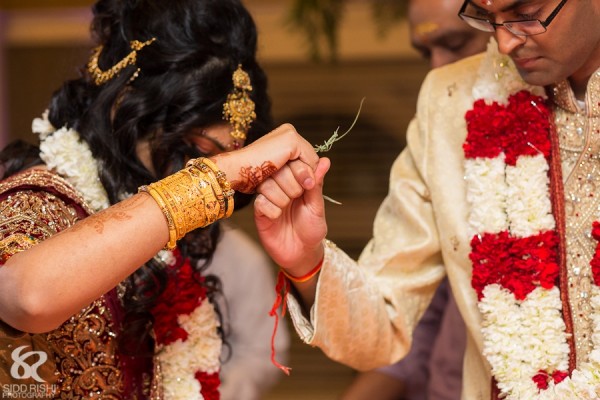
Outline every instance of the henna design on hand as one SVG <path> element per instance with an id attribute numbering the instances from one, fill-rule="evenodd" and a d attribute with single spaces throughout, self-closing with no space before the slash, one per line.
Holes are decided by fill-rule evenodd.
<path id="1" fill-rule="evenodd" d="M 103 233 L 105 224 L 112 220 L 121 221 L 125 221 L 131 219 L 130 211 L 138 207 L 141 200 L 141 197 L 134 196 L 126 201 L 118 203 L 109 208 L 111 209 L 103 210 L 80 221 L 68 231 L 74 232 L 80 230 L 85 227 L 90 227 L 99 234 Z"/>
<path id="2" fill-rule="evenodd" d="M 266 161 L 258 167 L 242 167 L 240 170 L 240 180 L 231 181 L 231 185 L 234 190 L 244 193 L 253 193 L 258 185 L 268 178 L 270 176 L 277 171 L 276 166 L 270 161 Z"/>

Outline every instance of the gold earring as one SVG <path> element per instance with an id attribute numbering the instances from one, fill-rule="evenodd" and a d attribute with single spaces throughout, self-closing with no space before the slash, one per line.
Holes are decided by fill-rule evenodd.
<path id="1" fill-rule="evenodd" d="M 232 128 L 231 136 L 235 139 L 234 145 L 237 144 L 237 140 L 244 140 L 252 122 L 256 119 L 255 104 L 248 94 L 253 90 L 248 73 L 244 71 L 240 64 L 232 75 L 232 79 L 234 87 L 232 92 L 228 94 L 226 102 L 223 105 L 223 118 L 231 124 Z"/>

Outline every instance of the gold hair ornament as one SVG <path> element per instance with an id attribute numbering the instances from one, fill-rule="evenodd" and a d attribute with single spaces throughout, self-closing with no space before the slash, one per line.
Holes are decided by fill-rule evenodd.
<path id="1" fill-rule="evenodd" d="M 154 42 L 157 38 L 153 38 L 145 42 L 141 42 L 136 40 L 131 41 L 130 44 L 131 52 L 112 67 L 105 71 L 101 70 L 98 64 L 99 57 L 103 49 L 102 44 L 94 49 L 90 58 L 87 68 L 93 79 L 95 84 L 99 86 L 107 82 L 116 76 L 125 68 L 130 65 L 135 65 L 137 60 L 137 51 Z M 130 82 L 137 78 L 141 69 L 138 67 L 128 82 Z"/>
<path id="2" fill-rule="evenodd" d="M 233 91 L 227 96 L 227 100 L 223 105 L 223 118 L 231 124 L 232 128 L 231 136 L 236 140 L 244 140 L 252 122 L 256 119 L 255 104 L 248 94 L 253 90 L 248 73 L 244 71 L 240 64 L 232 75 L 233 87 Z"/>

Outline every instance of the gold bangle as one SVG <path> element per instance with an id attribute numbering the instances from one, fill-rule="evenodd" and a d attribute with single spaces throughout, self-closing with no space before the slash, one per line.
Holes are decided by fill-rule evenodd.
<path id="1" fill-rule="evenodd" d="M 235 191 L 231 187 L 231 183 L 227 180 L 226 175 L 223 171 L 219 170 L 215 163 L 211 160 L 207 158 L 201 158 L 202 162 L 208 166 L 215 173 L 222 190 L 227 201 L 226 207 L 225 218 L 228 218 L 232 213 L 234 209 L 234 197 Z"/>
<path id="2" fill-rule="evenodd" d="M 226 200 L 225 211 L 225 218 L 230 217 L 233 211 L 234 207 L 234 197 L 235 191 L 232 189 L 230 184 L 226 177 L 225 173 L 219 170 L 216 175 L 218 181 L 223 191 L 224 196 Z"/>
<path id="3" fill-rule="evenodd" d="M 221 172 L 220 170 L 214 162 L 208 158 L 204 157 L 199 157 L 201 158 L 196 159 L 198 163 L 206 165 L 209 168 L 216 174 L 219 172 Z"/>
<path id="4" fill-rule="evenodd" d="M 215 176 L 225 200 L 224 213 L 224 218 L 229 218 L 234 210 L 234 197 L 235 191 L 231 188 L 231 184 L 227 179 L 225 173 L 219 169 L 217 165 L 209 158 L 201 157 L 188 161 L 188 165 L 194 165 L 199 169 L 207 173 L 213 172 Z"/>
<path id="5" fill-rule="evenodd" d="M 205 173 L 211 183 L 212 188 L 219 203 L 219 208 L 218 217 L 219 219 L 224 218 L 226 205 L 224 196 L 223 191 L 213 171 L 204 164 L 201 164 L 201 171 Z"/>
<path id="6" fill-rule="evenodd" d="M 164 201 L 159 192 L 152 188 L 150 188 L 146 185 L 139 187 L 138 192 L 144 192 L 149 194 L 156 202 L 161 210 L 167 221 L 169 232 L 169 240 L 165 247 L 170 250 L 176 247 L 177 234 L 176 227 L 171 214 L 168 209 Z"/>
<path id="7" fill-rule="evenodd" d="M 138 191 L 147 192 L 154 198 L 166 218 L 169 229 L 169 240 L 165 247 L 169 249 L 176 248 L 176 242 L 192 230 L 209 225 L 219 219 L 221 214 L 221 208 L 218 197 L 219 193 L 215 193 L 215 185 L 220 190 L 216 178 L 211 177 L 211 173 L 204 172 L 193 166 L 189 166 L 176 173 L 149 185 L 140 187 Z"/>

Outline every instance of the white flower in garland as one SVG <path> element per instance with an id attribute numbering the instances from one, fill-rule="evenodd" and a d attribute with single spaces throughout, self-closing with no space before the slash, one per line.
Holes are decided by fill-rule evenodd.
<path id="1" fill-rule="evenodd" d="M 107 194 L 99 179 L 97 162 L 93 157 L 90 149 L 87 143 L 80 139 L 79 135 L 75 130 L 64 127 L 53 132 L 54 128 L 47 119 L 48 115 L 47 110 L 41 119 L 34 120 L 33 126 L 34 132 L 40 134 L 40 156 L 50 170 L 54 170 L 80 191 L 83 196 L 93 210 L 98 211 L 106 208 L 110 205 Z"/>
<path id="2" fill-rule="evenodd" d="M 200 384 L 194 375 L 193 371 L 202 371 L 208 373 L 218 373 L 220 366 L 219 360 L 222 341 L 216 330 L 219 326 L 213 306 L 207 299 L 189 315 L 179 315 L 178 320 L 179 324 L 189 335 L 186 341 L 179 340 L 157 349 L 157 353 L 163 373 L 163 377 L 165 400 L 177 400 L 181 399 L 192 400 L 203 400 Z"/>
<path id="3" fill-rule="evenodd" d="M 552 213 L 552 205 L 548 193 L 549 181 L 547 173 L 549 166 L 542 154 L 532 157 L 519 157 L 516 167 L 506 167 L 507 199 L 506 212 L 511 222 L 510 230 L 514 235 L 522 237 L 531 236 L 539 231 L 554 229 L 555 223 Z"/>
<path id="4" fill-rule="evenodd" d="M 465 178 L 468 183 L 467 188 L 467 200 L 469 204 L 477 204 L 479 207 L 472 207 L 469 217 L 469 225 L 471 229 L 471 236 L 477 232 L 487 232 L 496 233 L 508 229 L 508 224 L 507 217 L 505 212 L 507 187 L 504 178 L 504 163 L 503 156 L 496 158 L 478 158 L 471 160 L 467 160 L 465 164 Z"/>
<path id="5" fill-rule="evenodd" d="M 524 391 L 537 394 L 539 389 L 531 379 L 523 379 L 524 376 L 533 377 L 541 370 L 567 370 L 569 350 L 566 340 L 565 326 L 561 316 L 562 305 L 558 288 L 547 290 L 539 288 L 530 293 L 525 300 L 519 301 L 515 300 L 514 295 L 497 285 L 488 285 L 484 290 L 484 296 L 478 305 L 485 317 L 482 331 L 487 341 L 484 353 L 494 368 L 494 375 L 499 383 L 499 388 L 505 393 L 521 393 L 522 398 L 532 398 L 536 396 L 523 396 Z M 523 332 L 539 332 L 539 334 L 529 335 Z M 512 357 L 505 357 L 508 352 Z"/>
<path id="6" fill-rule="evenodd" d="M 38 134 L 41 140 L 45 140 L 47 136 L 55 131 L 56 129 L 49 121 L 48 116 L 49 114 L 49 110 L 45 110 L 43 114 L 42 113 L 42 118 L 35 118 L 32 123 L 32 132 Z"/>

